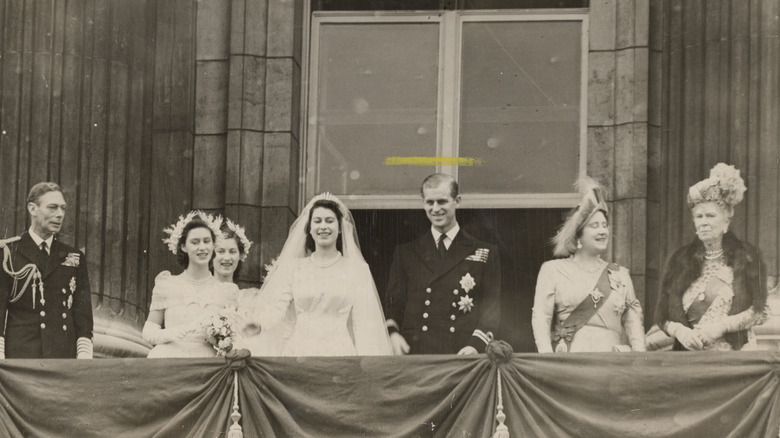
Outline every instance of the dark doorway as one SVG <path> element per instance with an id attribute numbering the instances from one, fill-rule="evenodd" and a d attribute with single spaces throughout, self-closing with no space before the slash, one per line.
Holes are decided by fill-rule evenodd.
<path id="1" fill-rule="evenodd" d="M 496 337 L 510 343 L 516 352 L 536 352 L 530 322 L 536 278 L 540 267 L 543 262 L 552 258 L 552 249 L 549 243 L 562 221 L 567 210 L 559 209 L 459 209 L 458 221 L 462 228 L 475 237 L 498 245 L 501 259 L 502 271 L 502 304 L 501 325 Z M 395 246 L 414 240 L 431 228 L 423 210 L 353 210 L 362 251 L 371 269 L 381 297 L 384 302 L 389 270 Z"/>

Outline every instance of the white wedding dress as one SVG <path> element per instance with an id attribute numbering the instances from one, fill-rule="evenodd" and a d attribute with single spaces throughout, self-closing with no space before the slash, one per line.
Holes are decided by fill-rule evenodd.
<path id="1" fill-rule="evenodd" d="M 282 274 L 284 286 L 268 296 L 261 296 L 258 314 L 261 328 L 283 333 L 290 330 L 279 329 L 279 325 L 291 324 L 291 334 L 284 344 L 282 356 L 340 356 L 363 355 L 391 355 L 391 350 L 387 338 L 383 315 L 378 304 L 372 297 L 374 293 L 373 279 L 366 262 L 356 262 L 340 256 L 326 265 L 319 265 L 309 256 L 298 260 L 292 268 Z M 294 321 L 290 321 L 288 309 L 294 309 Z"/>

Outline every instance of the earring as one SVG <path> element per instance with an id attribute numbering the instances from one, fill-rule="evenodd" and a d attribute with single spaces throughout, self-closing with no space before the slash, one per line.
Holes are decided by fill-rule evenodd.
<path id="1" fill-rule="evenodd" d="M 582 249 L 582 245 L 580 240 L 577 240 L 577 249 Z"/>

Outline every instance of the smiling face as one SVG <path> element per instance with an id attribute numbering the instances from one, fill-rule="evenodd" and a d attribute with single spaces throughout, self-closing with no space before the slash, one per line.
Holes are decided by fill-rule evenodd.
<path id="1" fill-rule="evenodd" d="M 65 211 L 67 206 L 61 192 L 57 191 L 50 191 L 40 196 L 37 203 L 33 202 L 28 203 L 28 211 L 31 218 L 33 231 L 41 238 L 46 239 L 50 236 L 60 231 L 64 219 Z"/>
<path id="2" fill-rule="evenodd" d="M 309 232 L 315 244 L 316 250 L 327 249 L 335 246 L 340 232 L 340 228 L 338 219 L 334 211 L 328 208 L 322 207 L 315 207 L 311 213 L 311 219 L 309 225 Z"/>
<path id="3" fill-rule="evenodd" d="M 423 187 L 422 191 L 423 195 L 424 210 L 433 227 L 438 231 L 442 233 L 446 233 L 453 228 L 456 222 L 456 210 L 459 205 L 460 199 L 459 195 L 453 198 L 450 184 L 444 182 L 434 187 Z"/>
<path id="4" fill-rule="evenodd" d="M 600 254 L 606 251 L 609 241 L 609 227 L 607 219 L 602 211 L 598 211 L 591 216 L 582 229 L 579 240 L 582 246 L 582 251 L 594 254 Z"/>
<path id="5" fill-rule="evenodd" d="M 215 274 L 220 277 L 232 280 L 234 272 L 237 269 L 241 254 L 237 242 L 235 238 L 219 238 L 215 246 L 215 254 L 213 263 Z"/>
<path id="6" fill-rule="evenodd" d="M 716 243 L 720 241 L 727 230 L 730 222 L 730 214 L 726 209 L 714 202 L 706 202 L 695 205 L 692 210 L 694 224 L 698 238 L 704 243 Z"/>
<path id="7" fill-rule="evenodd" d="M 208 228 L 202 227 L 197 227 L 190 230 L 187 234 L 185 241 L 181 246 L 181 250 L 188 255 L 189 263 L 197 265 L 208 266 L 214 252 L 214 243 L 211 232 Z"/>

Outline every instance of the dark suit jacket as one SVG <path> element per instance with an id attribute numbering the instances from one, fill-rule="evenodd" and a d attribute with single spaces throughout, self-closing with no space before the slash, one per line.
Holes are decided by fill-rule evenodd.
<path id="1" fill-rule="evenodd" d="M 444 260 L 440 260 L 432 234 L 428 232 L 418 239 L 396 248 L 390 272 L 387 294 L 386 317 L 395 321 L 399 325 L 399 330 L 411 347 L 410 354 L 455 354 L 462 348 L 470 344 L 480 352 L 484 352 L 488 336 L 497 329 L 500 319 L 500 301 L 501 279 L 499 255 L 496 246 L 477 240 L 461 229 L 453 241 Z M 461 285 L 461 281 L 468 273 L 477 284 L 468 293 Z M 461 302 L 467 297 L 473 299 L 473 306 L 469 311 L 461 308 Z"/>
<path id="2" fill-rule="evenodd" d="M 0 336 L 5 336 L 5 354 L 7 358 L 76 358 L 76 341 L 80 337 L 92 338 L 93 324 L 90 288 L 87 272 L 87 263 L 83 253 L 72 247 L 54 239 L 48 256 L 36 246 L 29 233 L 24 232 L 19 241 L 9 244 L 13 268 L 16 272 L 29 263 L 34 263 L 42 273 L 44 303 L 40 303 L 40 293 L 33 299 L 32 285 L 28 287 L 23 296 L 14 303 L 10 303 L 10 297 L 13 287 L 13 280 L 3 269 L 0 273 L 0 322 L 6 317 L 5 327 L 0 324 Z M 16 286 L 21 289 L 24 283 L 24 278 Z"/>

